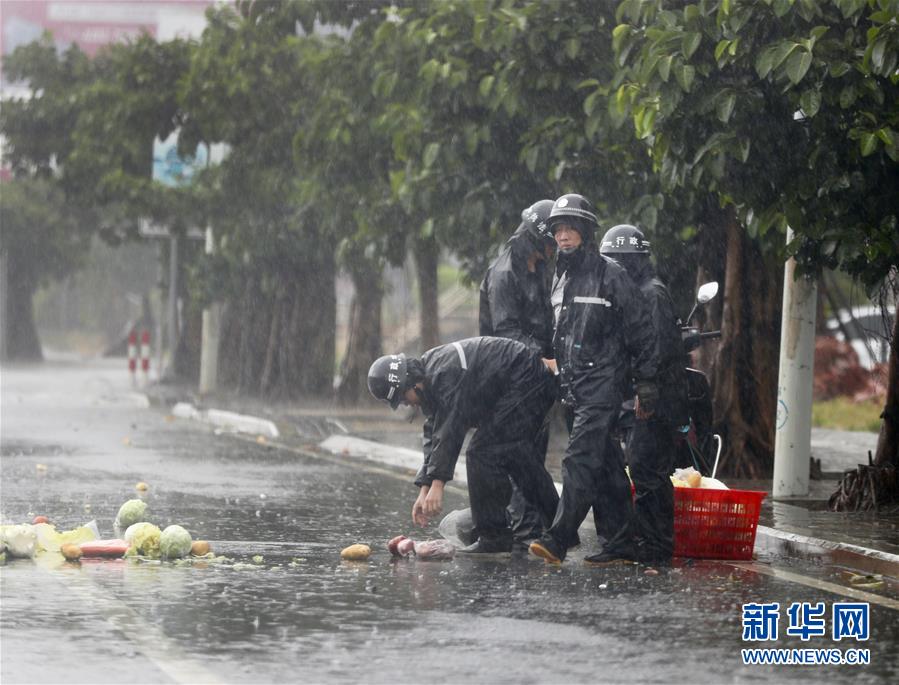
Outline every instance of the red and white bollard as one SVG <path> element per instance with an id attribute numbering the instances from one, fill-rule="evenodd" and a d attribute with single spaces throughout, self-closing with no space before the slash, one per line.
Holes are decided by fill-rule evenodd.
<path id="1" fill-rule="evenodd" d="M 127 353 L 128 357 L 128 367 L 131 379 L 131 383 L 133 387 L 137 384 L 136 378 L 137 360 L 137 354 L 138 350 L 137 345 L 137 334 L 135 330 L 132 330 L 128 337 Z"/>
<path id="2" fill-rule="evenodd" d="M 141 367 L 143 374 L 143 379 L 145 386 L 149 380 L 150 356 L 151 352 L 150 345 L 150 335 L 148 330 L 144 330 L 141 335 L 140 353 L 141 361 Z"/>

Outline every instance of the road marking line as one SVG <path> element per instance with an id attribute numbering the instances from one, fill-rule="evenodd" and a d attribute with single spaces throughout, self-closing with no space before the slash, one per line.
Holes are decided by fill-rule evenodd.
<path id="1" fill-rule="evenodd" d="M 99 614 L 134 644 L 138 651 L 164 673 L 176 682 L 185 684 L 198 683 L 218 684 L 224 681 L 200 664 L 186 656 L 174 641 L 170 640 L 158 627 L 143 620 L 136 611 L 123 602 L 99 591 L 101 587 L 83 571 L 79 574 L 52 574 L 48 569 L 39 569 L 62 583 L 90 609 Z"/>
<path id="2" fill-rule="evenodd" d="M 812 578 L 791 572 L 766 566 L 755 562 L 721 562 L 728 565 L 760 574 L 822 590 L 873 604 L 877 604 L 895 610 L 899 610 L 899 601 L 886 597 L 825 581 Z"/>

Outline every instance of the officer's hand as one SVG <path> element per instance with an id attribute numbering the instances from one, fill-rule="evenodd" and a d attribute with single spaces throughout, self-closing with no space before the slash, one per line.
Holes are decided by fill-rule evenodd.
<path id="1" fill-rule="evenodd" d="M 542 360 L 547 369 L 555 375 L 558 374 L 556 359 L 551 359 L 543 358 Z"/>
<path id="2" fill-rule="evenodd" d="M 637 418 L 644 419 L 650 418 L 655 412 L 660 395 L 657 384 L 651 381 L 638 381 L 636 384 L 637 397 L 635 403 L 635 413 Z"/>
<path id="3" fill-rule="evenodd" d="M 444 484 L 442 481 L 436 480 L 432 482 L 424 502 L 424 513 L 428 518 L 432 518 L 440 514 L 442 507 Z"/>
<path id="4" fill-rule="evenodd" d="M 635 414 L 637 419 L 645 420 L 651 417 L 654 412 L 647 412 L 641 405 L 639 397 L 636 397 L 634 406 Z"/>
<path id="5" fill-rule="evenodd" d="M 414 523 L 422 527 L 426 526 L 428 524 L 429 520 L 424 511 L 425 500 L 429 490 L 429 486 L 421 486 L 418 497 L 413 505 L 412 512 L 412 518 Z"/>

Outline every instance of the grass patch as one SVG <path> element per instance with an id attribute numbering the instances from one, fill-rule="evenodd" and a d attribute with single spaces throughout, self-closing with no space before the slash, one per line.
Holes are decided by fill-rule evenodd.
<path id="1" fill-rule="evenodd" d="M 882 403 L 878 401 L 855 402 L 848 398 L 837 398 L 827 401 L 813 402 L 812 419 L 813 426 L 832 429 L 874 432 L 879 432 L 881 424 L 880 414 L 883 408 Z"/>

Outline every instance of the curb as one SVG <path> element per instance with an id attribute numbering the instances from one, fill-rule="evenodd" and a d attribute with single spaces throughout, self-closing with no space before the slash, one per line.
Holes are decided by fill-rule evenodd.
<path id="1" fill-rule="evenodd" d="M 791 532 L 783 531 L 760 525 L 757 529 L 755 549 L 784 556 L 828 557 L 832 563 L 849 567 L 872 574 L 880 574 L 899 579 L 899 555 L 847 543 L 835 542 Z"/>
<path id="2" fill-rule="evenodd" d="M 262 435 L 272 438 L 280 438 L 280 433 L 273 421 L 256 417 L 218 409 L 199 410 L 190 403 L 180 402 L 173 406 L 171 412 L 173 416 L 210 424 L 226 431 Z"/>

